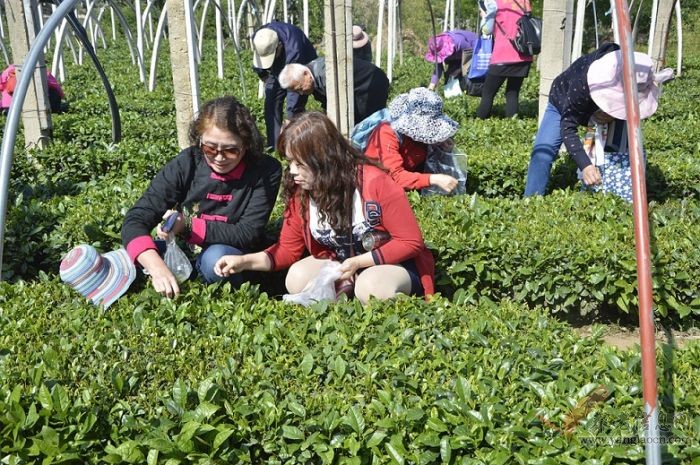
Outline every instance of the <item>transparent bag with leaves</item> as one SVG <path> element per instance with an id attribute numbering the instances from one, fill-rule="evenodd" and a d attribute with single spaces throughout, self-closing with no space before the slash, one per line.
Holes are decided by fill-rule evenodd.
<path id="1" fill-rule="evenodd" d="M 166 250 L 163 258 L 166 265 L 173 274 L 178 282 L 181 283 L 187 280 L 191 275 L 193 268 L 187 256 L 177 244 L 173 233 L 169 233 L 166 243 Z"/>
<path id="2" fill-rule="evenodd" d="M 456 179 L 458 183 L 454 190 L 449 193 L 436 186 L 431 186 L 421 189 L 421 195 L 449 195 L 462 194 L 466 193 L 467 167 L 467 159 L 466 154 L 452 151 L 445 151 L 434 145 L 429 146 L 424 169 L 424 173 L 435 174 L 443 174 L 451 176 Z"/>

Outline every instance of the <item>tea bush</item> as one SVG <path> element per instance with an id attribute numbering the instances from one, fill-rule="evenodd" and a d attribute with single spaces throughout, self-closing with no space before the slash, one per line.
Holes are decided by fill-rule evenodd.
<path id="1" fill-rule="evenodd" d="M 635 443 L 642 421 L 639 352 L 623 352 L 601 346 L 599 329 L 590 337 L 580 337 L 569 326 L 546 315 L 542 309 L 483 299 L 476 305 L 436 298 L 433 302 L 404 298 L 391 302 L 373 302 L 364 308 L 356 302 L 324 303 L 308 308 L 290 306 L 247 287 L 234 292 L 224 286 L 187 285 L 179 300 L 165 300 L 148 288 L 128 294 L 103 314 L 55 278 L 42 274 L 38 283 L 0 284 L 0 440 L 5 462 L 178 463 L 456 463 L 583 463 L 644 462 L 643 446 Z M 675 379 L 661 386 L 663 437 L 673 438 L 664 458 L 687 464 L 697 455 L 695 412 L 700 402 L 696 379 L 700 373 L 697 344 L 661 360 L 660 372 Z M 595 393 L 603 398 L 582 413 L 580 406 Z M 590 443 L 597 438 L 605 438 L 605 444 Z"/>

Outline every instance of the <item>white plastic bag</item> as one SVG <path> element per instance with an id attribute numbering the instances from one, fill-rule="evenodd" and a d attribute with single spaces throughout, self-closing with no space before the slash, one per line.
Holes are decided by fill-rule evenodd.
<path id="1" fill-rule="evenodd" d="M 451 98 L 460 96 L 462 93 L 462 89 L 461 89 L 459 80 L 453 77 L 450 77 L 445 85 L 444 90 L 444 94 L 445 98 Z"/>
<path id="2" fill-rule="evenodd" d="M 336 301 L 336 295 L 335 282 L 341 277 L 340 263 L 333 261 L 329 261 L 322 265 L 317 276 L 314 279 L 310 280 L 301 292 L 296 294 L 287 294 L 283 295 L 283 301 L 292 303 L 296 303 L 305 306 L 309 306 L 314 303 L 323 300 L 327 300 Z"/>
<path id="3" fill-rule="evenodd" d="M 174 233 L 169 233 L 166 243 L 166 251 L 164 255 L 164 261 L 169 270 L 173 273 L 178 283 L 182 283 L 189 278 L 192 272 L 192 266 L 188 258 L 175 241 Z"/>

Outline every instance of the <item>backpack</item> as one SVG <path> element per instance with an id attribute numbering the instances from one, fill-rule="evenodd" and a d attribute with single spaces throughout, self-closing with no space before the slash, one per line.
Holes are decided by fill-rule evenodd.
<path id="1" fill-rule="evenodd" d="M 354 127 L 350 136 L 350 141 L 354 147 L 358 149 L 362 154 L 365 151 L 369 138 L 376 127 L 383 122 L 390 122 L 391 120 L 388 108 L 384 108 L 373 113 L 356 125 Z M 395 132 L 396 136 L 401 144 L 401 135 Z"/>
<path id="2" fill-rule="evenodd" d="M 542 19 L 532 16 L 532 11 L 526 11 L 522 5 L 516 0 L 514 0 L 524 14 L 518 19 L 517 24 L 518 29 L 514 38 L 509 38 L 512 45 L 519 54 L 527 56 L 534 56 L 540 53 L 541 49 Z M 501 31 L 505 36 L 505 32 L 500 24 L 496 23 Z"/>

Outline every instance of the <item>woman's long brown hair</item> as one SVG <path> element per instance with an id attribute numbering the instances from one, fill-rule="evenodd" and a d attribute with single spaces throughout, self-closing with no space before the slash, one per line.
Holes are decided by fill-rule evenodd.
<path id="1" fill-rule="evenodd" d="M 352 146 L 325 114 L 318 112 L 310 112 L 295 116 L 283 130 L 278 140 L 277 149 L 281 156 L 293 159 L 306 165 L 314 176 L 313 184 L 308 191 L 297 186 L 287 167 L 283 183 L 283 197 L 287 204 L 296 194 L 300 197 L 302 218 L 305 219 L 307 201 L 310 197 L 318 206 L 321 221 L 325 221 L 337 232 L 348 231 L 351 227 L 353 196 L 358 184 L 357 173 L 358 166 L 365 164 L 375 164 Z"/>

